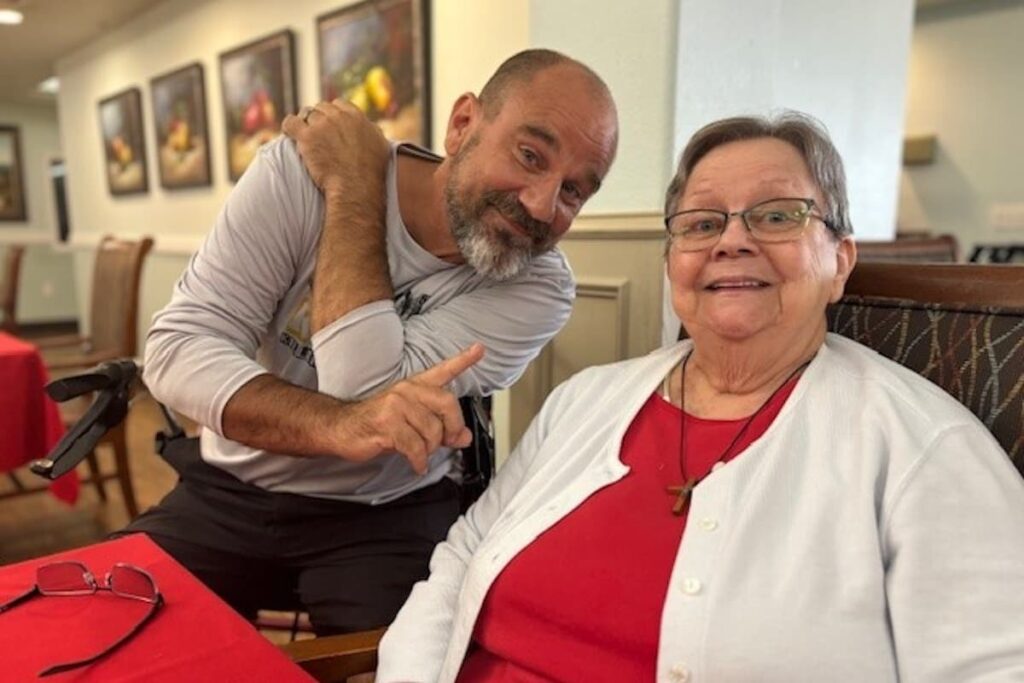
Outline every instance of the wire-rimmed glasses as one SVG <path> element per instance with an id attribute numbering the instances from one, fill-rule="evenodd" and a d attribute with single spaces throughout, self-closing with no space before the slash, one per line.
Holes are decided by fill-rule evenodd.
<path id="1" fill-rule="evenodd" d="M 761 202 L 743 211 L 731 212 L 709 209 L 693 209 L 677 212 L 666 217 L 664 222 L 670 236 L 672 247 L 679 251 L 699 251 L 713 246 L 725 230 L 730 219 L 738 215 L 754 239 L 760 242 L 773 243 L 797 240 L 801 235 L 812 217 L 821 220 L 829 229 L 833 229 L 831 221 L 814 211 L 817 203 L 811 198 L 776 198 Z"/>
<path id="2" fill-rule="evenodd" d="M 152 576 L 143 569 L 124 563 L 116 563 L 106 575 L 102 584 L 98 583 L 91 571 L 82 563 L 75 561 L 63 561 L 43 565 L 37 568 L 35 585 L 27 591 L 0 605 L 0 614 L 35 596 L 80 596 L 91 595 L 100 590 L 107 590 L 119 597 L 145 602 L 152 605 L 146 615 L 122 637 L 97 654 L 87 658 L 51 666 L 38 675 L 45 676 L 63 672 L 93 663 L 117 649 L 142 629 L 152 618 L 163 603 L 163 599 Z"/>

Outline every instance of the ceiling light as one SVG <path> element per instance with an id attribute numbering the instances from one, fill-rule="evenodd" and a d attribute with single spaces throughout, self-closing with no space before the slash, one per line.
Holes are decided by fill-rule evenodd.
<path id="1" fill-rule="evenodd" d="M 49 94 L 56 94 L 59 90 L 59 79 L 54 76 L 46 79 L 39 83 L 37 87 L 38 91 Z"/>
<path id="2" fill-rule="evenodd" d="M 0 24 L 15 25 L 21 24 L 23 20 L 23 14 L 17 10 L 9 9 L 0 9 Z"/>

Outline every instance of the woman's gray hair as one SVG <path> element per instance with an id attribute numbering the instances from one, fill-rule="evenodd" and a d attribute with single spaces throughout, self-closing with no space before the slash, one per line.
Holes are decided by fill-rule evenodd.
<path id="1" fill-rule="evenodd" d="M 671 213 L 685 188 L 688 178 L 699 161 L 716 147 L 732 142 L 764 138 L 774 138 L 789 143 L 799 151 L 809 169 L 812 178 L 822 194 L 826 206 L 822 207 L 830 231 L 840 237 L 852 234 L 843 163 L 824 126 L 811 116 L 795 111 L 785 111 L 773 117 L 736 117 L 720 120 L 704 126 L 691 137 L 682 154 L 676 173 L 667 190 L 665 209 L 666 215 Z"/>

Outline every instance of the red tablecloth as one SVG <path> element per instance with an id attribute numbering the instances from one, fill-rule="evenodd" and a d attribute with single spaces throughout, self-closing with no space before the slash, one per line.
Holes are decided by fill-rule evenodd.
<path id="1" fill-rule="evenodd" d="M 36 566 L 57 560 L 81 560 L 100 581 L 115 562 L 130 563 L 151 573 L 166 603 L 137 636 L 107 657 L 84 668 L 44 678 L 57 682 L 126 681 L 153 683 L 259 681 L 285 682 L 314 680 L 256 630 L 142 533 L 123 538 L 0 568 L 0 604 L 34 585 Z M 0 681 L 31 681 L 47 666 L 95 654 L 127 632 L 151 606 L 102 591 L 86 597 L 34 597 L 0 615 Z"/>
<path id="2" fill-rule="evenodd" d="M 22 340 L 0 332 L 0 473 L 13 470 L 35 459 L 44 457 L 63 435 L 64 431 L 57 405 L 46 395 L 44 389 L 49 380 L 45 366 L 35 346 Z M 79 486 L 77 475 L 72 471 L 56 480 L 51 486 L 52 494 L 72 505 L 77 499 Z"/>

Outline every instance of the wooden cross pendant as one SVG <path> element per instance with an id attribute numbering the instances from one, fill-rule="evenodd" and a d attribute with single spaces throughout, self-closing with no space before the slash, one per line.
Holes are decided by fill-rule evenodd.
<path id="1" fill-rule="evenodd" d="M 671 486 L 667 487 L 667 492 L 677 496 L 677 497 L 672 509 L 673 514 L 678 516 L 682 514 L 688 504 L 690 495 L 697 483 L 696 479 L 690 478 L 681 486 Z"/>

